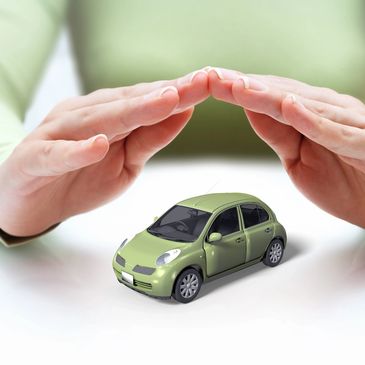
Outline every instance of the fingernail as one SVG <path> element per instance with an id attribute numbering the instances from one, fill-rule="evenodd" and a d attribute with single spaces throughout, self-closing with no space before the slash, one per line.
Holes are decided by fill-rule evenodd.
<path id="1" fill-rule="evenodd" d="M 208 72 L 204 69 L 200 70 L 198 70 L 193 72 L 190 78 L 190 84 L 193 81 L 196 75 L 201 74 L 208 75 Z"/>
<path id="2" fill-rule="evenodd" d="M 297 100 L 295 95 L 291 94 L 290 93 L 287 97 L 290 101 L 292 104 L 298 103 L 297 102 Z"/>
<path id="3" fill-rule="evenodd" d="M 219 68 L 215 67 L 208 66 L 203 69 L 203 70 L 207 72 L 208 74 L 210 71 L 214 71 L 217 75 L 219 79 L 223 80 L 224 78 L 222 72 Z"/>
<path id="4" fill-rule="evenodd" d="M 89 138 L 89 139 L 82 141 L 81 145 L 85 147 L 85 146 L 89 146 L 93 144 L 96 140 L 100 138 L 101 139 L 107 140 L 105 139 L 107 139 L 106 135 L 102 134 L 99 134 L 94 136 Z"/>
<path id="5" fill-rule="evenodd" d="M 264 91 L 268 90 L 268 86 L 261 82 L 256 79 L 251 78 L 251 77 L 244 76 L 239 78 L 242 81 L 244 88 L 248 90 L 248 89 L 256 91 Z"/>
<path id="6" fill-rule="evenodd" d="M 163 88 L 160 93 L 160 97 L 170 92 L 172 92 L 176 94 L 178 93 L 178 91 L 176 87 L 172 86 L 166 86 L 168 87 Z"/>

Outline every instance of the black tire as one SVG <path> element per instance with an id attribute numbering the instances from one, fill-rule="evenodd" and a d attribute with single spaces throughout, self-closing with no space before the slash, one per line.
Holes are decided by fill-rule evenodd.
<path id="1" fill-rule="evenodd" d="M 263 259 L 263 263 L 268 266 L 272 267 L 276 266 L 281 262 L 284 252 L 284 245 L 282 241 L 280 239 L 276 238 L 277 239 L 273 239 L 267 249 L 267 250 Z"/>
<path id="2" fill-rule="evenodd" d="M 202 284 L 202 277 L 200 273 L 196 270 L 192 268 L 189 268 L 182 271 L 177 278 L 175 282 L 174 289 L 172 295 L 175 300 L 181 303 L 188 303 L 195 299 L 199 292 Z"/>

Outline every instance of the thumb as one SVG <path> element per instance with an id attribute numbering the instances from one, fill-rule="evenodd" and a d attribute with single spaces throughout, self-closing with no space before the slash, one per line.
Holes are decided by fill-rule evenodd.
<path id="1" fill-rule="evenodd" d="M 25 148 L 21 148 L 18 157 L 22 161 L 18 165 L 23 173 L 34 177 L 49 176 L 55 176 L 64 174 L 71 171 L 77 170 L 100 161 L 104 158 L 109 148 L 109 143 L 107 137 L 103 134 L 98 134 L 86 140 L 74 141 L 59 140 L 53 141 L 34 141 L 27 143 Z"/>

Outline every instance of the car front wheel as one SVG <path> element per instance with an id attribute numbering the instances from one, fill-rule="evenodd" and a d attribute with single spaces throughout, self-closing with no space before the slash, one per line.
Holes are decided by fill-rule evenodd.
<path id="1" fill-rule="evenodd" d="M 192 268 L 190 268 L 183 271 L 178 277 L 175 283 L 173 294 L 174 299 L 179 302 L 184 303 L 188 303 L 195 299 L 198 294 L 202 284 L 202 277 L 198 271 Z"/>
<path id="2" fill-rule="evenodd" d="M 274 239 L 269 245 L 264 257 L 263 262 L 266 265 L 272 267 L 277 266 L 280 262 L 283 256 L 284 251 L 284 247 L 283 242 L 279 239 Z"/>

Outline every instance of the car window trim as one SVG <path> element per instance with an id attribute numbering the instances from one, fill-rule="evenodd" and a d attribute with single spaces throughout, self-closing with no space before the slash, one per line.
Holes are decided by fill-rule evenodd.
<path id="1" fill-rule="evenodd" d="M 236 202 L 235 205 L 234 205 L 227 207 L 224 208 L 215 215 L 213 215 L 212 220 L 207 229 L 205 235 L 204 242 L 209 243 L 210 243 L 208 240 L 208 234 L 211 227 L 214 222 L 219 215 L 227 210 L 234 208 L 236 208 L 238 221 L 239 225 L 239 230 L 231 233 L 224 236 L 222 236 L 222 239 L 230 236 L 231 235 L 238 233 L 236 232 L 241 232 L 243 231 L 243 227 L 241 223 L 239 209 L 240 211 L 239 204 L 238 206 Z"/>
<path id="2" fill-rule="evenodd" d="M 269 222 L 273 223 L 272 222 L 273 220 L 272 218 L 271 211 L 264 207 L 263 205 L 256 202 L 249 201 L 245 201 L 245 202 L 239 204 L 239 209 L 241 212 L 242 216 L 243 230 L 247 230 L 252 228 L 257 227 L 261 225 L 266 224 Z M 251 226 L 249 227 L 245 227 L 245 223 L 243 214 L 241 208 L 242 204 L 243 206 L 245 204 L 252 204 L 256 206 L 256 207 L 260 207 L 264 209 L 268 214 L 269 215 L 269 219 L 267 220 Z"/>

